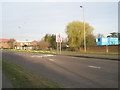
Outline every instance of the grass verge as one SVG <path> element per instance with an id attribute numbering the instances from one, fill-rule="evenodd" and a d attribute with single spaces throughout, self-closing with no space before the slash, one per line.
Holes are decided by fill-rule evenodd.
<path id="1" fill-rule="evenodd" d="M 77 55 L 65 55 L 63 56 L 67 56 L 78 57 L 89 58 L 100 59 L 113 60 L 120 61 L 119 59 L 115 58 L 103 57 L 97 57 L 89 56 Z"/>
<path id="2" fill-rule="evenodd" d="M 15 88 L 60 88 L 58 85 L 47 80 L 42 77 L 38 76 L 37 74 L 33 73 L 22 67 L 16 64 L 14 64 L 14 63 L 7 60 L 3 59 L 2 64 L 3 62 L 3 66 L 2 69 L 3 67 L 3 72 L 10 80 Z"/>
<path id="3" fill-rule="evenodd" d="M 4 49 L 1 51 L 13 51 L 26 52 L 38 53 L 49 54 L 56 54 L 56 52 L 54 51 L 50 51 L 38 50 L 22 50 L 10 49 Z"/>
<path id="4" fill-rule="evenodd" d="M 75 51 L 77 52 L 73 51 L 62 51 L 62 53 L 75 53 L 79 54 L 77 53 L 82 54 L 97 54 L 110 55 L 120 55 L 120 53 L 118 52 L 107 52 L 109 53 L 103 52 L 83 52 Z"/>
<path id="5" fill-rule="evenodd" d="M 0 51 L 14 51 L 27 52 L 37 53 L 50 54 L 56 54 L 56 51 L 55 50 L 51 51 L 39 50 L 23 50 L 9 49 L 3 49 Z M 120 53 L 118 52 L 107 52 L 109 53 L 103 52 L 83 52 L 75 51 L 77 52 L 73 51 L 62 51 L 62 53 L 71 53 L 84 54 L 97 54 L 110 55 L 120 55 Z"/>

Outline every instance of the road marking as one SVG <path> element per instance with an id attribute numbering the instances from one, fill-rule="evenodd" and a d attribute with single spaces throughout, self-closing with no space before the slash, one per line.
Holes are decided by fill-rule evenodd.
<path id="1" fill-rule="evenodd" d="M 73 58 L 78 58 L 76 57 L 70 57 Z"/>
<path id="2" fill-rule="evenodd" d="M 34 55 L 32 56 L 30 57 L 41 57 L 43 56 Z"/>
<path id="3" fill-rule="evenodd" d="M 43 55 L 46 56 L 54 56 L 56 55 L 52 55 L 48 54 L 49 55 Z"/>
<path id="4" fill-rule="evenodd" d="M 76 57 L 71 57 L 70 58 L 80 59 L 84 59 L 86 58 Z"/>
<path id="5" fill-rule="evenodd" d="M 102 67 L 99 67 L 90 65 L 87 67 L 99 69 Z"/>
<path id="6" fill-rule="evenodd" d="M 48 54 L 49 55 L 34 55 L 30 57 L 42 57 L 40 58 L 45 57 L 49 57 L 54 56 L 56 55 L 52 55 Z"/>
<path id="7" fill-rule="evenodd" d="M 51 61 L 56 61 L 53 59 L 48 59 Z"/>

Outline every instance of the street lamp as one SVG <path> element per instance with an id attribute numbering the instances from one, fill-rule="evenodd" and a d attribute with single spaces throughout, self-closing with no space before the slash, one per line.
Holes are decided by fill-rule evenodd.
<path id="1" fill-rule="evenodd" d="M 84 7 L 82 6 L 79 7 L 83 9 L 83 21 L 84 27 L 83 25 L 84 33 L 84 52 L 86 52 L 86 43 L 85 30 L 85 24 L 84 11 Z"/>

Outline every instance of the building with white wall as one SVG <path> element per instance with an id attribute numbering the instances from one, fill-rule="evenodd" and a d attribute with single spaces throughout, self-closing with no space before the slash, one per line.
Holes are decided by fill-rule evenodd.
<path id="1" fill-rule="evenodd" d="M 20 50 L 32 50 L 33 46 L 32 44 L 33 40 L 28 40 L 24 41 L 20 40 L 22 41 L 16 40 L 14 48 Z"/>

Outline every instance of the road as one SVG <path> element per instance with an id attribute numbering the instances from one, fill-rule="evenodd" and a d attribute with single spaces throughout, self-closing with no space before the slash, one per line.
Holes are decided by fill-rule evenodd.
<path id="1" fill-rule="evenodd" d="M 118 61 L 108 60 L 101 59 L 83 58 L 74 57 L 66 56 L 55 55 L 45 54 L 32 53 L 22 52 L 2 51 L 2 58 L 3 58 L 7 59 L 28 69 L 31 71 L 36 73 L 48 79 L 49 80 L 54 82 L 58 84 L 62 87 L 67 88 L 118 88 Z"/>

